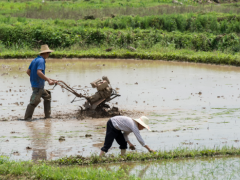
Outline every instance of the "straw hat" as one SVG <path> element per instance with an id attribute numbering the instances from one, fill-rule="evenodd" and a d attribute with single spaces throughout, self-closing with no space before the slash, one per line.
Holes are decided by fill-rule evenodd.
<path id="1" fill-rule="evenodd" d="M 51 52 L 50 53 L 55 51 L 49 49 L 48 45 L 41 45 L 41 50 L 40 54 L 45 53 Z"/>
<path id="2" fill-rule="evenodd" d="M 149 120 L 146 116 L 142 116 L 138 119 L 132 119 L 134 120 L 150 131 L 151 131 L 148 125 L 149 124 Z"/>

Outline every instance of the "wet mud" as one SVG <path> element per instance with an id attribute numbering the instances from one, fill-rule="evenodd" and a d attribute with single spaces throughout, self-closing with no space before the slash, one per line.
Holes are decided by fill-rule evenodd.
<path id="1" fill-rule="evenodd" d="M 111 107 L 116 106 L 121 110 L 122 114 L 135 118 L 144 115 L 150 117 L 151 121 L 150 128 L 154 131 L 150 133 L 144 130 L 140 133 L 148 145 L 153 149 L 170 149 L 182 146 L 194 148 L 205 146 L 210 147 L 227 145 L 239 147 L 239 99 L 240 95 L 238 78 L 240 74 L 239 67 L 174 62 L 135 60 L 103 60 L 85 59 L 79 60 L 49 59 L 46 65 L 46 75 L 53 79 L 66 81 L 69 85 L 87 89 L 89 94 L 93 94 L 96 90 L 91 87 L 90 82 L 102 76 L 108 76 L 112 86 L 116 89 L 121 96 L 115 99 L 109 104 Z M 0 60 L 0 111 L 0 153 L 7 155 L 14 159 L 24 160 L 37 159 L 55 159 L 70 155 L 82 155 L 86 156 L 92 153 L 98 153 L 104 141 L 106 121 L 110 118 L 86 118 L 82 120 L 77 119 L 77 114 L 84 101 L 72 102 L 74 95 L 57 87 L 51 91 L 52 87 L 46 84 L 46 88 L 52 92 L 52 119 L 44 120 L 43 107 L 42 103 L 36 108 L 33 121 L 18 121 L 19 118 L 23 118 L 31 93 L 30 80 L 25 72 L 32 60 Z M 131 133 L 130 138 L 140 152 L 145 150 Z M 109 153 L 119 153 L 118 145 L 115 141 Z"/>

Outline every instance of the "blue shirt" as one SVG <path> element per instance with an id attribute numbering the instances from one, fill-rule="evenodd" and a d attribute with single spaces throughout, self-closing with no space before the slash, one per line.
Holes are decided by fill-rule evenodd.
<path id="1" fill-rule="evenodd" d="M 45 76 L 45 60 L 42 56 L 38 56 L 37 58 L 32 61 L 29 67 L 30 71 L 31 69 L 30 80 L 32 87 L 37 88 L 44 88 L 45 82 L 45 80 L 41 78 L 37 75 L 37 70 L 42 70 L 42 72 Z"/>

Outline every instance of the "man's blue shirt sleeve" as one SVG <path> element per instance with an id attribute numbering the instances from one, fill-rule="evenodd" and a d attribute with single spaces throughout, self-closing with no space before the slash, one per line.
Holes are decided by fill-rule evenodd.
<path id="1" fill-rule="evenodd" d="M 45 70 L 45 63 L 44 59 L 40 59 L 38 63 L 37 70 Z"/>
<path id="2" fill-rule="evenodd" d="M 28 69 L 32 70 L 31 69 L 32 65 L 32 61 L 31 64 L 30 64 Z"/>
<path id="3" fill-rule="evenodd" d="M 37 70 L 41 70 L 44 75 L 45 73 L 45 59 L 40 56 L 37 57 L 37 58 L 33 60 L 29 67 L 30 71 L 31 69 L 30 79 L 32 87 L 37 88 L 44 88 L 45 82 L 45 80 L 40 78 L 37 73 Z"/>

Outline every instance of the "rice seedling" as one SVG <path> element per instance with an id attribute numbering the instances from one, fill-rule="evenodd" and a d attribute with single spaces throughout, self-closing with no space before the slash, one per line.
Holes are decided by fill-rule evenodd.
<path id="1" fill-rule="evenodd" d="M 170 159 L 166 160 L 137 163 L 125 163 L 127 162 L 120 163 L 108 164 L 99 166 L 97 165 L 88 167 L 84 166 L 80 167 L 76 165 L 66 166 L 57 166 L 43 161 L 33 162 L 19 162 L 11 161 L 7 158 L 1 155 L 0 160 L 0 178 L 3 179 L 69 179 L 108 179 L 112 178 L 119 179 L 156 179 L 204 179 L 239 179 L 239 168 L 240 162 L 239 157 L 235 156 L 231 157 L 221 157 L 213 158 L 215 157 L 176 160 Z"/>
<path id="2" fill-rule="evenodd" d="M 172 150 L 167 151 L 163 150 L 160 150 L 156 152 L 152 153 L 128 153 L 124 156 L 116 155 L 110 155 L 106 157 L 100 157 L 97 155 L 93 155 L 89 157 L 77 156 L 71 156 L 62 158 L 51 162 L 51 163 L 55 164 L 66 165 L 74 165 L 72 164 L 85 165 L 97 164 L 106 163 L 124 162 L 141 161 L 154 161 L 166 159 L 176 159 L 193 158 L 202 157 L 223 156 L 233 156 L 240 155 L 240 148 L 230 147 L 225 146 L 221 148 L 217 147 L 213 149 L 204 148 L 198 149 L 183 148 L 179 148 Z"/>
<path id="3" fill-rule="evenodd" d="M 11 161 L 7 158 L 2 156 L 0 158 L 0 179 L 35 179 L 105 179 L 109 180 L 113 178 L 113 177 L 117 179 L 139 179 L 133 176 L 129 175 L 128 175 L 122 170 L 116 171 L 118 172 L 110 171 L 109 171 L 105 169 L 91 168 L 67 167 L 61 167 L 49 165 L 44 162 L 40 162 L 36 163 L 28 161 L 29 162 L 19 162 Z"/>
<path id="4" fill-rule="evenodd" d="M 169 160 L 157 162 L 137 163 L 132 163 L 127 166 L 121 165 L 115 165 L 110 169 L 116 171 L 120 168 L 125 170 L 128 174 L 133 175 L 142 179 L 200 179 L 239 179 L 239 168 L 240 162 L 239 157 L 232 157 L 230 158 L 206 158 L 186 160 Z"/>

